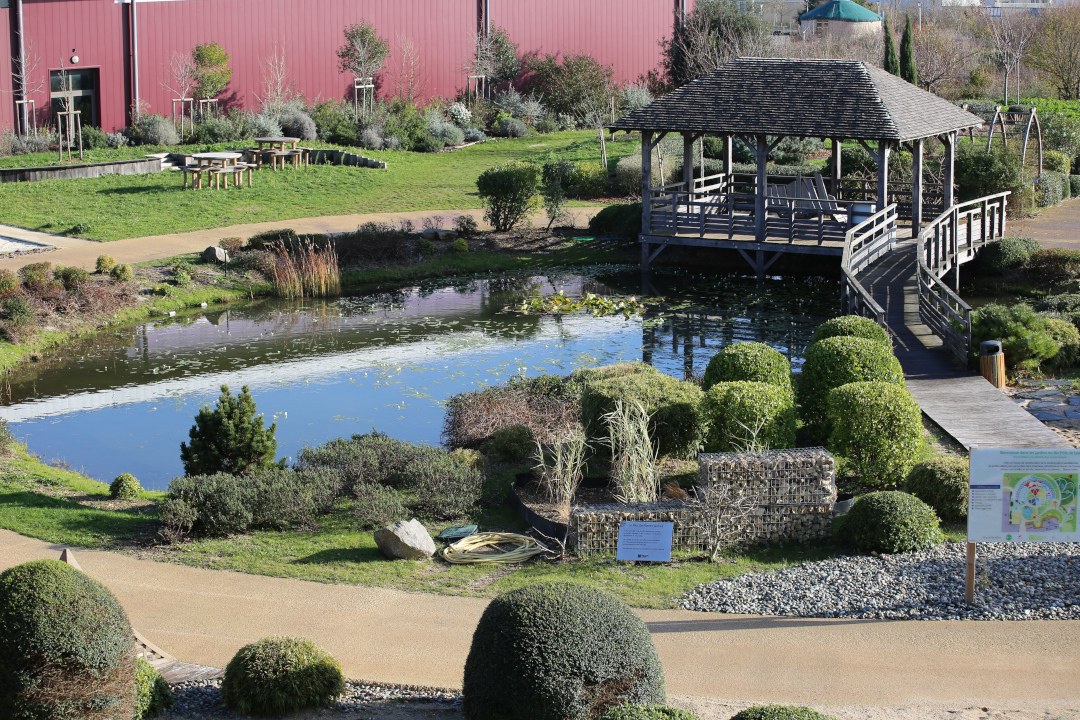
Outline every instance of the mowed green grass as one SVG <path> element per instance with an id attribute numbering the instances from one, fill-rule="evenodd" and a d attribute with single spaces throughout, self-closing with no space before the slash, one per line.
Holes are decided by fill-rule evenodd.
<path id="1" fill-rule="evenodd" d="M 494 139 L 456 151 L 430 154 L 406 152 L 372 152 L 349 149 L 388 162 L 388 170 L 323 165 L 280 171 L 262 170 L 255 173 L 253 187 L 227 190 L 182 191 L 183 173 L 167 172 L 133 176 L 112 175 L 99 178 L 3 184 L 0 188 L 1 222 L 25 228 L 104 241 L 222 227 L 230 225 L 329 215 L 480 208 L 475 179 L 488 167 L 511 160 L 538 160 L 549 154 L 575 161 L 600 160 L 599 143 L 594 132 L 578 131 L 516 139 Z M 609 143 L 609 164 L 633 151 L 633 141 Z"/>

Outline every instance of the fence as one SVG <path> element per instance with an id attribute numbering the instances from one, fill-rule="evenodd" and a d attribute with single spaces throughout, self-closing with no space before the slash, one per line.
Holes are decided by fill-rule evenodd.
<path id="1" fill-rule="evenodd" d="M 841 303 L 844 314 L 854 314 L 873 319 L 881 326 L 887 328 L 885 312 L 858 280 L 858 275 L 880 257 L 891 250 L 896 240 L 897 206 L 894 202 L 847 232 L 841 263 Z"/>

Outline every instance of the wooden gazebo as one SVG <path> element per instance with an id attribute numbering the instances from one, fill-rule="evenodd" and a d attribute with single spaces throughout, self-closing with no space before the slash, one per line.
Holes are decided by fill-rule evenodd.
<path id="1" fill-rule="evenodd" d="M 644 269 L 668 245 L 689 245 L 739 250 L 760 276 L 784 252 L 841 255 L 850 230 L 870 223 L 895 240 L 898 202 L 910 215 L 914 237 L 922 226 L 924 205 L 923 140 L 937 136 L 944 145 L 943 182 L 934 203 L 942 212 L 954 206 L 953 171 L 957 133 L 982 125 L 982 119 L 883 70 L 860 61 L 739 58 L 619 119 L 611 129 L 642 132 L 642 262 Z M 833 155 L 826 177 L 784 177 L 767 175 L 767 155 L 785 137 L 832 139 Z M 680 182 L 655 188 L 652 182 L 652 152 L 667 133 L 683 135 L 683 174 Z M 840 147 L 843 140 L 858 140 L 878 165 L 876 187 L 842 181 Z M 725 150 L 720 174 L 694 173 L 694 143 L 705 134 L 723 137 Z M 889 154 L 906 143 L 913 153 L 912 183 L 889 183 Z M 737 136 L 755 150 L 756 174 L 732 172 L 732 141 Z"/>

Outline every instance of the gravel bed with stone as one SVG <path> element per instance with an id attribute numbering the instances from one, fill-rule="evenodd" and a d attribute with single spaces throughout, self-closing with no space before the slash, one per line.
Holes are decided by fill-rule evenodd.
<path id="1" fill-rule="evenodd" d="M 1080 543 L 986 543 L 978 545 L 975 603 L 969 605 L 964 599 L 965 543 L 949 542 L 929 551 L 875 556 L 843 556 L 829 560 L 804 563 L 787 569 L 744 575 L 699 586 L 682 597 L 682 609 L 735 614 L 865 619 L 980 620 L 1080 619 Z"/>
<path id="2" fill-rule="evenodd" d="M 460 693 L 431 688 L 414 688 L 347 682 L 345 692 L 338 700 L 325 707 L 327 711 L 345 713 L 366 709 L 373 704 L 383 704 L 389 702 L 439 703 L 449 709 L 457 707 L 461 701 Z M 220 718 L 241 717 L 227 708 L 222 699 L 220 691 L 221 677 L 190 681 L 171 685 L 176 702 L 162 717 L 209 717 Z"/>

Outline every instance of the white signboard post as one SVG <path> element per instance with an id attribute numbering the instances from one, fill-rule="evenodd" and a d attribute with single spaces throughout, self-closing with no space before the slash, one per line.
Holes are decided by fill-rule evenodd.
<path id="1" fill-rule="evenodd" d="M 617 545 L 616 560 L 624 560 L 654 562 L 668 562 L 671 558 L 673 522 L 666 522 L 621 521 Z"/>
<path id="2" fill-rule="evenodd" d="M 976 542 L 1080 542 L 1077 522 L 1078 488 L 1080 481 L 1080 450 L 1036 449 L 980 449 L 973 446 L 970 455 L 967 563 L 966 572 L 966 596 L 968 603 L 974 600 Z"/>

